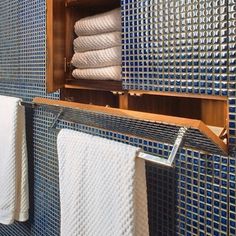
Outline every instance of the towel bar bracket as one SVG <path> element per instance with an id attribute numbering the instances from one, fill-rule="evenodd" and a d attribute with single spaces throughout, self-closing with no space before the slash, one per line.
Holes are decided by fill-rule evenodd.
<path id="1" fill-rule="evenodd" d="M 58 113 L 54 119 L 50 127 L 49 126 L 49 130 L 54 130 L 52 131 L 56 130 L 56 126 L 59 119 L 62 117 L 64 110 L 65 109 L 61 108 L 60 109 Z"/>
<path id="2" fill-rule="evenodd" d="M 37 106 L 37 104 L 32 102 L 20 101 L 19 104 L 21 106 L 23 106 L 27 108 L 36 108 Z"/>
<path id="3" fill-rule="evenodd" d="M 181 144 L 182 144 L 184 137 L 184 136 L 186 133 L 188 129 L 185 127 L 181 127 L 178 132 L 178 134 L 172 150 L 168 159 L 168 161 L 172 166 L 175 159 L 177 153 Z"/>
<path id="4" fill-rule="evenodd" d="M 184 136 L 188 129 L 185 127 L 181 127 L 178 132 L 178 134 L 174 144 L 171 152 L 168 158 L 169 159 L 167 159 L 152 155 L 141 152 L 139 153 L 138 157 L 139 157 L 147 161 L 149 161 L 158 164 L 170 167 L 173 167 L 174 161 L 181 144 L 182 144 L 184 137 Z"/>

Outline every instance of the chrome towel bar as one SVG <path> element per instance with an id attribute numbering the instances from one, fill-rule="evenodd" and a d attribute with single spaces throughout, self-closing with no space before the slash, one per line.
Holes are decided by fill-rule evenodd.
<path id="1" fill-rule="evenodd" d="M 181 127 L 178 132 L 177 137 L 175 141 L 172 149 L 168 158 L 169 159 L 163 158 L 158 156 L 143 152 L 144 151 L 139 152 L 138 157 L 147 161 L 157 164 L 168 167 L 173 167 L 174 165 L 174 161 L 178 151 L 183 141 L 185 133 L 187 132 L 188 128 L 184 127 Z M 64 111 L 63 107 L 62 107 L 55 105 L 43 105 L 51 108 L 54 107 L 58 109 L 58 112 L 55 118 L 50 127 L 50 129 L 55 130 L 57 130 L 56 126 L 59 119 L 67 120 L 62 118 Z M 23 106 L 30 108 L 35 108 L 39 106 L 42 106 L 42 104 L 38 104 L 34 102 L 28 102 L 22 101 L 21 100 L 20 105 Z"/>

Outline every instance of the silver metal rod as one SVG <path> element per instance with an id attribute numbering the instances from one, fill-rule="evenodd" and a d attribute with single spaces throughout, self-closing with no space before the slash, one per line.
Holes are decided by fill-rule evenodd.
<path id="1" fill-rule="evenodd" d="M 187 128 L 185 127 L 181 127 L 179 130 L 175 143 L 173 146 L 172 150 L 168 158 L 169 159 L 167 159 L 160 157 L 148 154 L 141 152 L 139 153 L 138 157 L 143 159 L 147 161 L 154 162 L 152 163 L 163 165 L 169 167 L 173 167 L 174 161 L 180 146 L 181 145 L 185 134 L 187 130 Z"/>
<path id="2" fill-rule="evenodd" d="M 178 132 L 178 134 L 174 144 L 172 150 L 168 159 L 168 162 L 171 164 L 169 165 L 173 165 L 175 158 L 180 146 L 182 143 L 184 136 L 188 129 L 185 127 L 181 127 Z"/>
<path id="3" fill-rule="evenodd" d="M 174 167 L 170 164 L 172 163 L 169 163 L 168 159 L 163 158 L 149 154 L 142 152 L 141 151 L 138 155 L 138 158 L 140 158 L 153 163 L 163 165 L 169 167 Z"/>

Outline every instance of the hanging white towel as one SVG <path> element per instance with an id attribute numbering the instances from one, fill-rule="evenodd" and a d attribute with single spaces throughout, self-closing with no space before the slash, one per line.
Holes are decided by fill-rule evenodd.
<path id="1" fill-rule="evenodd" d="M 78 79 L 82 79 L 101 80 L 121 80 L 121 66 L 113 66 L 111 67 L 98 68 L 84 69 L 75 69 L 72 74 L 74 78 Z"/>
<path id="2" fill-rule="evenodd" d="M 75 32 L 78 36 L 93 35 L 99 34 L 116 31 L 121 31 L 121 17 L 120 8 L 100 14 L 95 15 L 88 17 L 83 18 L 76 22 L 75 25 Z"/>
<path id="3" fill-rule="evenodd" d="M 11 97 L 0 96 L 0 167 L 0 223 L 5 224 L 12 224 L 14 220 L 21 221 L 26 221 L 28 218 L 28 186 L 27 163 L 26 136 L 25 138 L 25 114 L 24 107 L 19 105 L 20 99 Z"/>
<path id="4" fill-rule="evenodd" d="M 96 35 L 89 36 L 85 36 L 77 37 L 74 41 L 74 51 L 77 52 L 81 52 L 97 50 L 109 48 L 119 46 L 121 46 L 121 32 L 110 32 L 112 33 L 107 33 Z"/>
<path id="5" fill-rule="evenodd" d="M 72 59 L 71 63 L 76 67 L 80 69 L 91 68 L 95 68 L 111 66 L 120 66 L 121 64 L 121 47 L 112 47 L 114 48 L 103 49 L 101 50 L 91 51 L 80 53 L 75 53 Z"/>
<path id="6" fill-rule="evenodd" d="M 146 184 L 145 173 L 145 164 L 143 160 L 136 158 L 137 153 L 139 149 L 132 146 L 83 133 L 64 129 L 60 131 L 57 142 L 59 159 L 60 202 L 61 200 L 61 236 L 149 236 L 148 225 Z"/>

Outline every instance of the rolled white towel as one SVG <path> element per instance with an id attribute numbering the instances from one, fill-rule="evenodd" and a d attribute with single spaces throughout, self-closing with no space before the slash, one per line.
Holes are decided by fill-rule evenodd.
<path id="1" fill-rule="evenodd" d="M 80 36 L 74 40 L 74 51 L 77 52 L 82 52 L 96 50 L 104 49 L 119 46 L 121 46 L 121 32 L 113 32 L 109 33 L 106 33 L 97 35 L 87 36 Z"/>
<path id="2" fill-rule="evenodd" d="M 121 31 L 121 17 L 120 8 L 117 8 L 117 9 L 100 14 L 95 15 L 88 17 L 83 18 L 76 22 L 74 27 L 75 29 L 75 33 L 79 36 L 93 35 L 110 32 L 117 31 Z"/>
<path id="3" fill-rule="evenodd" d="M 82 79 L 101 80 L 121 80 L 121 66 L 113 66 L 111 67 L 98 68 L 86 69 L 75 69 L 72 74 L 74 78 L 78 79 Z"/>
<path id="4" fill-rule="evenodd" d="M 112 66 L 120 66 L 121 64 L 121 47 L 119 46 L 117 47 L 116 47 L 105 49 L 80 53 L 75 53 L 72 59 L 71 63 L 76 67 L 80 69 L 91 68 L 96 68 Z"/>

